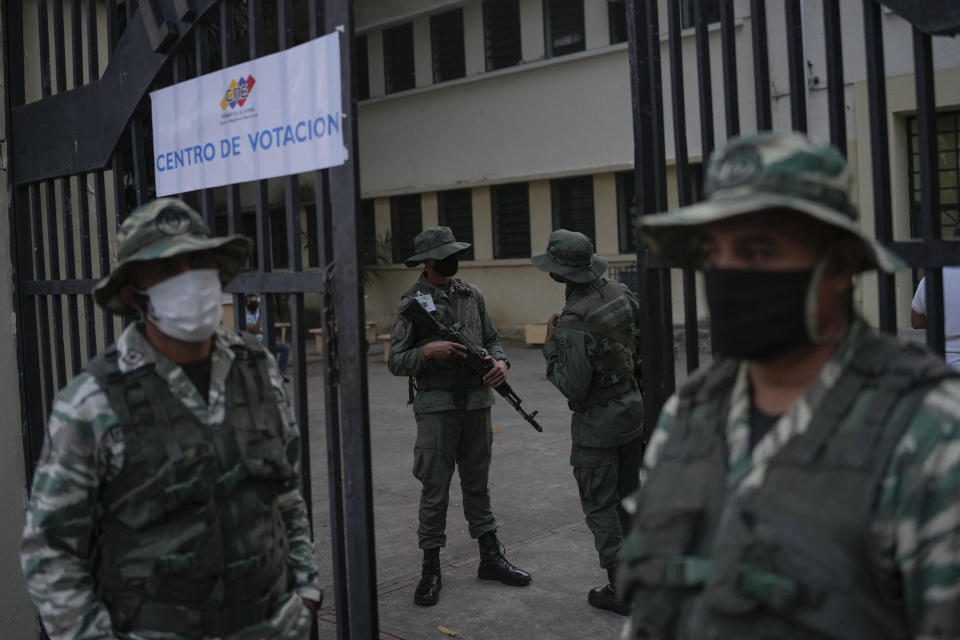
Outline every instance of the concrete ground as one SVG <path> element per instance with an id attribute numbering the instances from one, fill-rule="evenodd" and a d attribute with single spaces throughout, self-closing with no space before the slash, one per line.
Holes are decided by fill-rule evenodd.
<path id="1" fill-rule="evenodd" d="M 389 374 L 378 346 L 372 347 L 368 359 L 374 501 L 380 629 L 383 637 L 410 640 L 456 638 L 473 639 L 574 639 L 617 638 L 624 620 L 621 616 L 588 606 L 586 592 L 607 580 L 599 566 L 591 535 L 584 522 L 570 463 L 569 411 L 562 396 L 546 379 L 540 349 L 520 344 L 505 344 L 512 366 L 509 379 L 527 411 L 537 410 L 543 433 L 535 432 L 500 396 L 493 410 L 494 446 L 490 478 L 492 504 L 508 559 L 534 576 L 531 586 L 513 587 L 477 579 L 478 552 L 476 542 L 468 536 L 458 480 L 452 482 L 447 528 L 447 545 L 442 551 L 443 585 L 439 604 L 430 608 L 413 605 L 413 590 L 419 578 L 421 553 L 417 546 L 417 513 L 420 485 L 411 474 L 416 423 L 407 401 L 407 380 Z M 321 613 L 320 638 L 335 638 L 333 583 L 328 568 L 331 564 L 323 412 L 323 390 L 318 363 L 308 365 L 308 392 L 310 408 L 315 534 L 326 598 Z"/>

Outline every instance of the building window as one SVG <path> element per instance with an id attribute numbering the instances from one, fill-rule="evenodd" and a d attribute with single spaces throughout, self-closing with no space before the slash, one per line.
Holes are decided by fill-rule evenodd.
<path id="1" fill-rule="evenodd" d="M 937 114 L 936 131 L 936 142 L 937 146 L 940 216 L 939 214 L 941 238 L 957 238 L 956 228 L 960 218 L 960 138 L 960 111 L 951 111 Z M 909 152 L 908 159 L 911 237 L 922 237 L 921 225 L 922 207 L 921 179 L 920 172 L 918 120 L 912 116 L 907 119 Z"/>
<path id="2" fill-rule="evenodd" d="M 626 2 L 623 0 L 608 0 L 608 15 L 610 38 L 610 43 L 615 44 L 628 41 L 626 13 Z"/>
<path id="3" fill-rule="evenodd" d="M 419 194 L 402 196 L 391 197 L 391 230 L 392 258 L 394 263 L 401 263 L 414 254 L 414 239 L 422 230 L 421 200 Z"/>
<path id="4" fill-rule="evenodd" d="M 473 244 L 473 221 L 471 188 L 438 192 L 438 219 L 440 225 L 449 227 L 457 241 Z M 465 260 L 474 260 L 474 249 L 472 245 L 471 247 L 459 255 Z"/>
<path id="5" fill-rule="evenodd" d="M 553 226 L 554 230 L 561 228 L 582 233 L 593 241 L 595 237 L 593 182 L 593 176 L 583 176 L 574 178 L 556 179 L 551 181 L 551 193 Z"/>
<path id="6" fill-rule="evenodd" d="M 529 188 L 526 182 L 491 187 L 491 195 L 493 243 L 493 256 L 498 259 L 530 257 L 530 229 Z"/>
<path id="7" fill-rule="evenodd" d="M 545 33 L 546 57 L 550 58 L 583 51 L 585 47 L 584 15 L 583 0 L 544 0 L 543 7 L 544 11 Z"/>
<path id="8" fill-rule="evenodd" d="M 631 209 L 634 203 L 635 187 L 635 174 L 633 170 L 617 172 L 616 177 L 618 236 L 618 245 L 620 254 L 635 253 L 637 249 L 636 237 Z"/>
<path id="9" fill-rule="evenodd" d="M 698 0 L 674 0 L 680 2 L 681 26 L 682 29 L 690 29 L 695 27 L 695 2 Z M 701 8 L 702 13 L 707 24 L 720 22 L 720 0 L 700 0 Z"/>
<path id="10" fill-rule="evenodd" d="M 486 70 L 491 71 L 516 65 L 522 60 L 521 37 L 521 30 L 519 10 L 519 0 L 486 0 L 483 4 L 484 38 L 486 62 Z"/>
<path id="11" fill-rule="evenodd" d="M 355 37 L 355 54 L 356 96 L 356 100 L 362 100 L 370 98 L 369 73 L 368 47 L 366 34 Z"/>
<path id="12" fill-rule="evenodd" d="M 412 22 L 383 30 L 383 45 L 385 88 L 387 94 L 415 88 L 415 73 L 413 27 Z"/>
<path id="13" fill-rule="evenodd" d="M 430 16 L 431 39 L 433 70 L 433 82 L 438 83 L 466 76 L 465 75 L 464 30 L 463 13 L 462 8 Z"/>

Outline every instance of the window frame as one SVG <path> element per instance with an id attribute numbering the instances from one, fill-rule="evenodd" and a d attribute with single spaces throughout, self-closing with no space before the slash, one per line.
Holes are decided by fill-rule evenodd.
<path id="1" fill-rule="evenodd" d="M 416 66 L 414 32 L 412 21 L 399 24 L 382 30 L 384 87 L 386 95 L 416 88 Z M 401 44 L 399 41 L 401 37 L 406 38 L 407 32 L 409 36 L 409 79 L 402 82 L 398 82 L 401 78 L 391 71 L 397 67 L 393 61 L 396 57 L 395 45 Z"/>
<path id="2" fill-rule="evenodd" d="M 421 194 L 417 193 L 390 197 L 391 233 L 391 259 L 393 264 L 401 264 L 414 253 L 413 241 L 416 235 L 423 231 L 423 211 Z M 404 223 L 406 219 L 405 215 L 416 219 L 416 232 L 410 234 Z M 416 199 L 417 216 L 409 216 L 412 211 L 407 212 L 402 209 L 407 204 L 412 203 Z"/>
<path id="3" fill-rule="evenodd" d="M 461 260 L 475 260 L 473 225 L 472 188 L 462 188 L 442 191 L 437 192 L 438 222 L 441 226 L 446 226 L 451 228 L 457 241 L 468 243 L 472 245 L 460 254 Z M 465 207 L 468 224 L 466 225 L 468 233 L 462 233 L 458 224 L 456 229 L 451 225 L 448 217 L 450 213 L 450 198 L 465 196 Z"/>
<path id="4" fill-rule="evenodd" d="M 562 228 L 583 233 L 595 244 L 596 238 L 596 214 L 594 181 L 593 174 L 562 178 L 558 178 L 550 180 L 551 193 L 552 230 Z M 584 213 L 565 207 L 575 195 L 586 199 L 589 203 L 589 227 L 580 224 L 581 220 L 564 220 L 564 217 L 573 215 L 580 217 Z M 583 185 L 589 193 L 589 198 L 586 198 L 586 194 L 570 194 L 568 190 L 581 188 Z M 568 224 L 575 221 L 577 224 Z"/>
<path id="5" fill-rule="evenodd" d="M 431 46 L 431 53 L 432 75 L 434 84 L 455 80 L 466 76 L 465 51 L 464 19 L 462 6 L 453 9 L 433 14 L 429 18 Z M 448 20 L 451 24 L 456 23 L 459 27 L 459 43 L 458 58 L 448 57 L 452 51 L 440 51 L 440 45 L 444 43 L 438 36 L 442 34 L 445 39 L 450 34 Z M 452 73 L 446 68 L 446 64 L 452 62 L 453 66 Z"/>
<path id="6" fill-rule="evenodd" d="M 522 26 L 520 20 L 519 0 L 484 0 L 482 5 L 485 70 L 489 72 L 511 67 L 518 65 L 523 61 L 522 42 Z M 496 38 L 498 43 L 512 42 L 511 37 L 515 35 L 516 46 L 515 56 L 507 56 L 503 51 L 495 52 L 491 51 L 491 42 Z M 511 12 L 511 18 L 515 17 L 513 24 L 505 25 L 496 25 L 491 22 L 494 16 L 494 11 L 498 17 Z M 495 61 L 502 58 L 514 61 L 503 64 L 499 64 Z M 515 34 L 505 31 L 508 27 L 515 30 Z M 494 27 L 504 30 L 494 34 Z M 511 7 L 506 7 L 508 2 L 512 3 Z M 508 47 L 506 53 L 511 53 Z"/>
<path id="7" fill-rule="evenodd" d="M 493 245 L 493 259 L 517 259 L 528 258 L 532 256 L 530 233 L 531 225 L 530 196 L 530 186 L 528 182 L 517 182 L 490 186 L 491 206 L 491 221 Z M 502 203 L 500 195 L 507 189 L 523 189 L 526 208 L 526 228 L 527 232 L 526 243 L 526 252 L 515 255 L 504 255 L 504 248 L 500 240 L 502 222 L 501 217 L 502 213 L 501 209 Z"/>
<path id="8" fill-rule="evenodd" d="M 549 59 L 581 52 L 586 50 L 585 15 L 584 0 L 543 0 L 544 51 L 545 58 Z M 560 2 L 579 5 L 579 39 L 563 46 L 561 51 L 557 51 L 552 34 L 554 27 L 554 17 L 558 11 Z M 564 7 L 565 11 L 571 9 L 576 12 L 576 7 Z M 571 33 L 563 36 L 569 38 L 578 34 Z"/>

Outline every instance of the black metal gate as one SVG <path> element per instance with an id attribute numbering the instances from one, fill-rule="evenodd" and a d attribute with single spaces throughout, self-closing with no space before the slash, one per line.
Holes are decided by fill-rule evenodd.
<path id="1" fill-rule="evenodd" d="M 375 638 L 378 629 L 363 304 L 358 275 L 356 112 L 352 86 L 353 18 L 350 0 L 5 0 L 3 9 L 9 191 L 22 433 L 29 486 L 54 394 L 80 371 L 85 361 L 111 343 L 122 328 L 119 318 L 97 310 L 89 293 L 114 262 L 116 229 L 130 210 L 154 196 L 148 91 L 280 50 L 330 32 L 341 30 L 344 136 L 350 159 L 344 166 L 299 176 L 182 194 L 218 233 L 245 232 L 256 238 L 255 268 L 232 281 L 236 327 L 244 326 L 242 292 L 263 292 L 264 326 L 273 327 L 281 308 L 289 317 L 295 378 L 294 404 L 303 442 L 303 488 L 308 508 L 311 504 L 310 421 L 308 416 L 305 294 L 318 294 L 322 301 L 318 319 L 324 340 L 323 362 L 332 563 L 335 584 L 337 638 Z M 266 331 L 270 348 L 277 338 Z"/>
<path id="2" fill-rule="evenodd" d="M 841 25 L 841 4 L 847 11 L 855 4 L 836 0 L 782 0 L 782 42 L 769 38 L 766 0 L 749 0 L 749 16 L 756 118 L 751 131 L 773 128 L 772 101 L 771 88 L 770 47 L 784 47 L 789 73 L 790 128 L 806 132 L 808 128 L 804 11 L 806 4 L 822 5 L 830 142 L 847 153 L 842 39 L 865 46 L 870 138 L 857 142 L 870 148 L 876 237 L 915 268 L 924 270 L 927 278 L 927 342 L 936 352 L 944 353 L 942 267 L 960 264 L 960 242 L 941 239 L 941 231 L 932 43 L 934 36 L 960 33 L 960 7 L 955 0 L 862 0 L 858 9 L 863 15 L 863 31 Z M 664 131 L 664 110 L 671 108 L 679 205 L 691 204 L 690 171 L 685 120 L 684 72 L 698 74 L 698 114 L 704 160 L 716 145 L 712 83 L 714 73 L 722 75 L 723 140 L 741 133 L 739 82 L 733 0 L 626 0 L 634 123 L 637 213 L 641 215 L 667 211 L 667 164 Z M 914 241 L 894 241 L 884 51 L 884 15 L 889 9 L 909 22 L 912 30 L 918 136 L 921 214 L 920 237 Z M 643 335 L 646 424 L 654 424 L 665 401 L 675 389 L 674 350 L 670 268 L 680 268 L 646 252 L 638 242 L 638 283 L 647 311 Z M 693 271 L 683 270 L 684 340 L 687 371 L 698 368 L 697 302 Z M 878 279 L 879 327 L 892 333 L 897 330 L 893 276 L 881 274 Z M 680 4 L 692 5 L 696 64 L 683 67 Z M 665 4 L 671 93 L 663 92 L 659 8 Z M 709 30 L 718 28 L 721 49 L 720 70 L 713 72 L 709 49 Z"/>

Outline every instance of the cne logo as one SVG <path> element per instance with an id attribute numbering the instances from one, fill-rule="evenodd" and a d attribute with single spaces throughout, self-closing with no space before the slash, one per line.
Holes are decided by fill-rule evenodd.
<path id="1" fill-rule="evenodd" d="M 242 77 L 238 80 L 232 80 L 225 93 L 220 103 L 221 109 L 225 111 L 228 107 L 233 110 L 236 107 L 243 107 L 252 90 L 255 83 L 255 78 L 249 74 L 246 78 Z"/>

